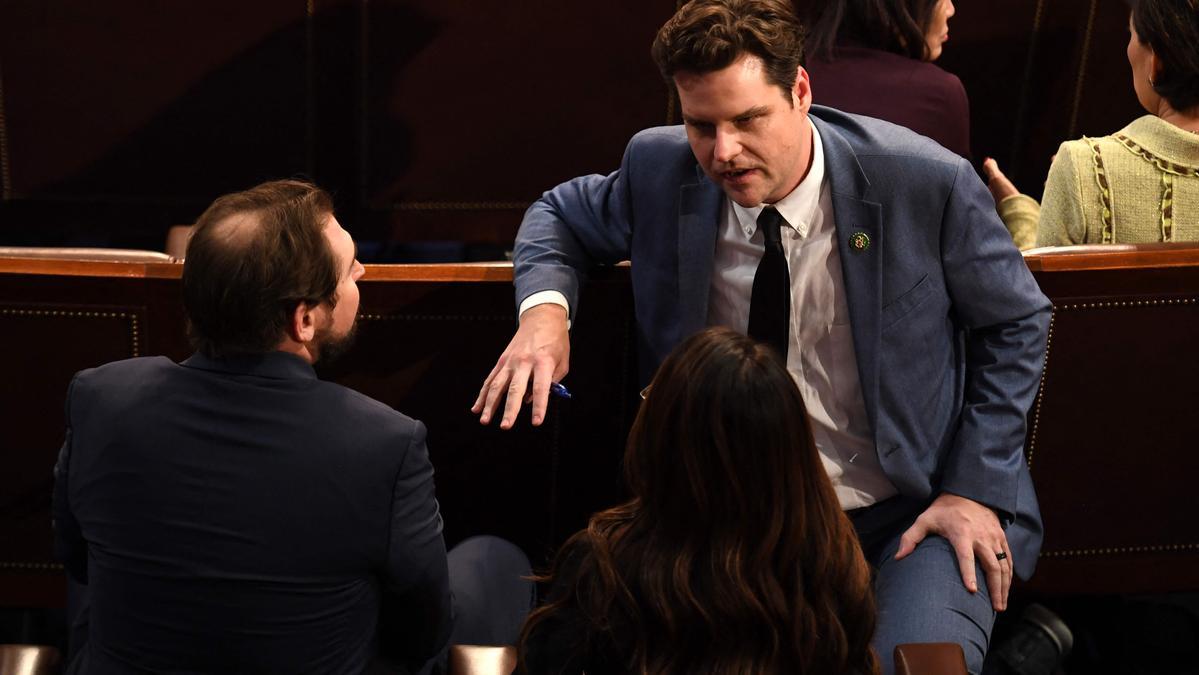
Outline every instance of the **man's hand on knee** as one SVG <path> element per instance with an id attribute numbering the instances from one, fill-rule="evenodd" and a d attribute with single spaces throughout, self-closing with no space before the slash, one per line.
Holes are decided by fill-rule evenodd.
<path id="1" fill-rule="evenodd" d="M 1013 563 L 1006 536 L 995 513 L 988 507 L 967 498 L 943 492 L 917 519 L 902 536 L 895 558 L 899 560 L 909 555 L 924 538 L 931 534 L 940 535 L 950 542 L 957 556 L 963 582 L 968 590 L 973 593 L 978 591 L 975 566 L 976 558 L 985 574 L 993 608 L 997 611 L 1005 610 L 1013 572 Z"/>
<path id="2" fill-rule="evenodd" d="M 511 429 L 518 415 L 522 402 L 532 401 L 532 423 L 535 427 L 543 422 L 548 403 L 551 383 L 565 376 L 569 367 L 569 338 L 566 309 L 556 304 L 541 304 L 528 309 L 521 316 L 518 330 L 486 379 L 471 410 L 480 416 L 481 424 L 489 424 L 501 398 L 506 399 L 500 425 L 501 429 Z"/>

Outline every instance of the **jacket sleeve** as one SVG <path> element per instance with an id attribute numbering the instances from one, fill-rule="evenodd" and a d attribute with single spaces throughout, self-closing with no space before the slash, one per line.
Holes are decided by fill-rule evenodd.
<path id="1" fill-rule="evenodd" d="M 383 584 L 384 595 L 380 622 L 381 650 L 385 658 L 398 661 L 415 672 L 444 649 L 449 640 L 452 620 L 447 558 L 442 532 L 442 521 L 434 492 L 433 471 L 425 444 L 426 432 L 423 424 L 415 422 L 394 486 L 389 538 Z"/>
<path id="2" fill-rule="evenodd" d="M 1036 241 L 1038 246 L 1066 246 L 1086 243 L 1088 238 L 1087 226 L 1082 205 L 1082 178 L 1078 160 L 1086 155 L 1078 156 L 1077 150 L 1084 149 L 1089 152 L 1084 141 L 1069 141 L 1061 145 L 1051 165 L 1044 191 Z"/>
<path id="3" fill-rule="evenodd" d="M 629 258 L 632 227 L 630 184 L 633 163 L 631 159 L 637 142 L 636 136 L 626 149 L 621 168 L 606 176 L 592 175 L 575 178 L 548 191 L 527 210 L 518 233 L 514 249 L 514 278 L 517 305 L 534 293 L 547 290 L 557 290 L 566 297 L 573 320 L 578 306 L 578 292 L 590 267 L 599 264 L 614 264 Z"/>
<path id="4" fill-rule="evenodd" d="M 61 561 L 72 578 L 79 583 L 86 584 L 88 580 L 87 569 L 87 544 L 83 537 L 80 526 L 71 508 L 69 496 L 69 475 L 72 447 L 72 419 L 71 415 L 72 401 L 78 379 L 77 375 L 72 380 L 68 388 L 65 407 L 66 428 L 64 441 L 54 468 L 54 484 L 52 500 L 52 522 L 55 539 L 55 552 L 57 559 Z"/>
<path id="5" fill-rule="evenodd" d="M 965 378 L 962 410 L 941 480 L 941 489 L 990 506 L 1009 518 L 1015 513 L 1018 477 L 1025 459 L 1023 453 L 1027 414 L 1040 381 L 1051 308 L 996 213 L 991 196 L 965 159 L 959 165 L 942 228 L 942 264 L 955 318 L 964 331 Z"/>
<path id="6" fill-rule="evenodd" d="M 1022 251 L 1036 247 L 1037 230 L 1040 213 L 1040 205 L 1036 200 L 1026 194 L 1016 194 L 1001 200 L 996 206 L 999 215 L 1010 234 L 1017 248 Z"/>

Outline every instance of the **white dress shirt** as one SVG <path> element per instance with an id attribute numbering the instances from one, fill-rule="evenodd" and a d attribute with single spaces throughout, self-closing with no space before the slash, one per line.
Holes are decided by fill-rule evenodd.
<path id="1" fill-rule="evenodd" d="M 898 493 L 883 471 L 872 438 L 864 405 L 850 326 L 829 185 L 825 177 L 824 157 L 819 133 L 811 121 L 813 156 L 808 176 L 790 193 L 774 205 L 785 221 L 781 236 L 791 278 L 791 314 L 786 365 L 799 387 L 812 421 L 814 439 L 843 509 L 861 508 Z M 756 218 L 766 205 L 746 208 L 726 199 L 719 226 L 709 300 L 708 325 L 723 325 L 744 333 L 747 329 L 753 278 L 764 249 L 763 238 L 757 231 Z"/>
<path id="2" fill-rule="evenodd" d="M 774 205 L 788 225 L 780 231 L 788 262 L 792 291 L 787 368 L 796 381 L 812 421 L 814 440 L 843 509 L 862 508 L 898 493 L 881 468 L 871 434 L 864 405 L 853 344 L 836 235 L 830 189 L 826 180 L 823 150 L 818 130 L 808 121 L 812 134 L 813 159 L 808 175 L 793 191 Z M 708 325 L 723 325 L 746 333 L 753 279 L 764 248 L 763 237 L 757 233 L 756 219 L 765 204 L 748 209 L 726 199 L 721 214 L 709 300 Z M 519 314 L 538 304 L 553 303 L 570 310 L 564 295 L 548 289 L 531 295 L 520 304 Z"/>

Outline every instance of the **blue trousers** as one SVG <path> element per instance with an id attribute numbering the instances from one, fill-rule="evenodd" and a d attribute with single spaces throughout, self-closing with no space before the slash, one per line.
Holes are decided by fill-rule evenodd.
<path id="1" fill-rule="evenodd" d="M 521 549 L 507 540 L 492 536 L 477 536 L 462 541 L 447 553 L 454 620 L 450 644 L 502 646 L 515 645 L 524 620 L 535 602 L 535 585 L 530 579 L 532 572 L 530 562 Z"/>
<path id="2" fill-rule="evenodd" d="M 532 572 L 530 562 L 521 549 L 509 541 L 489 535 L 468 538 L 450 549 L 447 554 L 453 621 L 450 644 L 493 646 L 515 645 L 523 622 L 535 602 L 535 585 L 530 579 Z M 414 675 L 443 675 L 448 672 L 448 651 L 443 651 Z M 400 675 L 382 664 L 376 662 L 368 675 Z"/>
<path id="3" fill-rule="evenodd" d="M 956 556 L 950 543 L 942 537 L 930 536 L 923 540 L 911 554 L 898 562 L 894 558 L 901 537 L 923 510 L 925 504 L 901 497 L 895 497 L 848 514 L 856 529 L 867 561 L 875 573 L 874 585 L 878 610 L 878 621 L 873 642 L 885 675 L 894 674 L 893 648 L 899 644 L 921 642 L 950 642 L 962 645 L 969 671 L 976 674 L 981 671 L 996 616 L 991 604 L 983 570 L 975 563 L 979 591 L 972 594 L 964 586 Z"/>

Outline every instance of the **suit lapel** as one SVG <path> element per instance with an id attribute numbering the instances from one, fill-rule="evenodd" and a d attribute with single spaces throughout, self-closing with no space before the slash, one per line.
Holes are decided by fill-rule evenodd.
<path id="1" fill-rule="evenodd" d="M 680 340 L 706 326 L 708 303 L 720 211 L 723 195 L 719 188 L 706 178 L 701 169 L 697 167 L 698 183 L 681 185 L 677 244 L 678 256 L 678 297 Z"/>
<path id="2" fill-rule="evenodd" d="M 812 115 L 821 134 L 827 175 L 830 182 L 838 247 L 857 363 L 864 401 L 871 428 L 876 430 L 881 338 L 881 310 L 882 254 L 886 242 L 882 224 L 882 205 L 868 199 L 870 185 L 851 146 L 832 126 Z"/>

